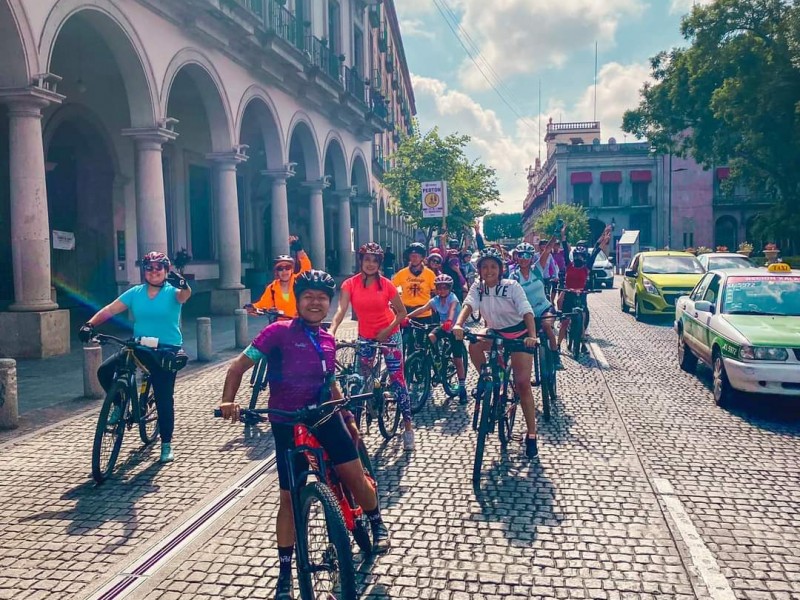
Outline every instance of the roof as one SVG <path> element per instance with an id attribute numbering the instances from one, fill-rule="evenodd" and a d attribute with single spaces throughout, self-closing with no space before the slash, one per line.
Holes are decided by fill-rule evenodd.
<path id="1" fill-rule="evenodd" d="M 687 252 L 679 251 L 647 251 L 641 252 L 638 255 L 647 257 L 652 256 L 683 256 L 695 258 L 693 254 Z"/>
<path id="2" fill-rule="evenodd" d="M 635 244 L 639 237 L 639 230 L 625 230 L 623 234 L 617 244 Z"/>
<path id="3" fill-rule="evenodd" d="M 766 267 L 761 267 L 759 268 L 714 269 L 709 272 L 726 276 L 764 277 L 781 276 L 793 276 L 800 277 L 800 270 L 795 269 L 785 272 L 769 272 Z"/>
<path id="4" fill-rule="evenodd" d="M 700 256 L 712 257 L 716 258 L 717 257 L 737 257 L 750 258 L 745 255 L 740 253 L 730 252 L 715 252 L 711 253 L 705 253 Z"/>

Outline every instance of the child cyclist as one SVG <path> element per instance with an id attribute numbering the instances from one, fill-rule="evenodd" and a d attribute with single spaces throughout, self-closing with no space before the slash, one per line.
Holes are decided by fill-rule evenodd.
<path id="1" fill-rule="evenodd" d="M 444 334 L 452 338 L 451 332 L 453 323 L 460 311 L 461 304 L 453 291 L 454 281 L 452 277 L 444 273 L 435 278 L 435 289 L 436 295 L 424 305 L 411 312 L 403 325 L 407 325 L 407 321 L 428 310 L 433 309 L 438 313 L 441 325 L 435 328 L 429 335 L 430 341 L 435 344 Z M 466 354 L 466 349 L 462 341 L 453 340 L 452 346 L 453 352 L 453 361 L 455 366 L 459 384 L 459 399 L 462 404 L 466 404 L 467 398 L 465 386 L 466 372 L 464 358 Z"/>

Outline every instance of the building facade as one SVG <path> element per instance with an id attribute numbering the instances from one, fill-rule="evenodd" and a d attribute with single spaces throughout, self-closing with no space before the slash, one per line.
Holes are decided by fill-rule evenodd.
<path id="1" fill-rule="evenodd" d="M 5 356 L 45 356 L 69 351 L 69 310 L 94 310 L 140 279 L 137 257 L 153 249 L 174 254 L 184 247 L 193 258 L 186 270 L 198 292 L 209 292 L 212 312 L 228 313 L 250 298 L 243 282 L 244 268 L 263 272 L 276 254 L 287 253 L 289 233 L 301 235 L 315 266 L 340 273 L 353 272 L 353 241 L 374 238 L 376 225 L 384 235 L 409 240 L 412 230 L 398 219 L 388 220 L 386 201 L 374 186 L 372 157 L 376 136 L 390 129 L 389 106 L 371 83 L 372 41 L 379 31 L 372 16 L 376 6 L 359 0 L 133 0 L 122 3 L 109 0 L 0 0 L 0 239 L 0 274 L 14 285 L 0 286 L 0 328 L 6 333 L 0 351 Z M 411 98 L 407 67 L 403 66 L 405 98 Z"/>

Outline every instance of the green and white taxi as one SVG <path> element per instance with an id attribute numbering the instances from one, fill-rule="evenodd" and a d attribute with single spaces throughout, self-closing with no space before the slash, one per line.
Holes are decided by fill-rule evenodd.
<path id="1" fill-rule="evenodd" d="M 769 270 L 743 269 L 714 270 L 707 273 L 688 296 L 683 296 L 677 301 L 675 327 L 678 337 L 678 356 L 681 368 L 692 373 L 699 359 L 713 370 L 713 392 L 716 403 L 721 406 L 730 400 L 736 390 L 752 393 L 800 396 L 800 272 L 781 263 L 770 266 Z"/>

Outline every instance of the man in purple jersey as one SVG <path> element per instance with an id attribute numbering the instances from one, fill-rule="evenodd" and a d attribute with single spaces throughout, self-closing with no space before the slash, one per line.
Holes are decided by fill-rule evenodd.
<path id="1" fill-rule="evenodd" d="M 260 359 L 267 359 L 267 378 L 269 386 L 269 407 L 294 412 L 304 406 L 317 404 L 323 394 L 323 386 L 330 385 L 330 397 L 337 400 L 343 396 L 336 383 L 329 376 L 335 372 L 335 338 L 320 326 L 328 312 L 335 289 L 334 279 L 324 271 L 310 270 L 297 276 L 294 287 L 299 317 L 289 321 L 279 321 L 266 327 L 232 363 L 227 372 L 220 408 L 223 416 L 237 422 L 240 408 L 234 401 L 243 376 Z M 367 480 L 353 439 L 341 412 L 314 429 L 314 434 L 327 452 L 337 473 L 369 518 L 373 534 L 375 552 L 385 552 L 389 546 L 389 533 L 381 518 L 376 492 Z M 280 503 L 276 525 L 280 570 L 275 599 L 292 598 L 292 560 L 295 538 L 289 483 L 289 466 L 283 458 L 294 445 L 293 427 L 279 416 L 269 415 L 275 444 L 280 491 Z M 296 468 L 306 469 L 305 459 L 298 454 Z"/>

